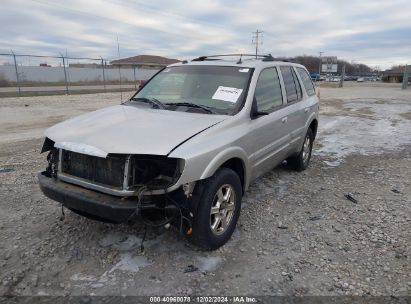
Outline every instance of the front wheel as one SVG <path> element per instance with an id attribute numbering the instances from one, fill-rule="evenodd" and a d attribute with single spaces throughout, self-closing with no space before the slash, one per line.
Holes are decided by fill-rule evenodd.
<path id="1" fill-rule="evenodd" d="M 228 168 L 221 168 L 212 177 L 205 181 L 205 187 L 199 202 L 197 214 L 193 222 L 192 233 L 188 238 L 190 242 L 204 249 L 213 250 L 218 248 L 226 243 L 230 238 L 236 226 L 240 212 L 242 195 L 242 188 L 240 179 L 234 171 Z"/>
<path id="2" fill-rule="evenodd" d="M 287 161 L 289 165 L 293 168 L 298 171 L 302 171 L 306 169 L 307 169 L 308 166 L 311 158 L 314 136 L 311 128 L 310 127 L 307 131 L 302 148 L 298 155 L 294 157 L 290 157 Z"/>

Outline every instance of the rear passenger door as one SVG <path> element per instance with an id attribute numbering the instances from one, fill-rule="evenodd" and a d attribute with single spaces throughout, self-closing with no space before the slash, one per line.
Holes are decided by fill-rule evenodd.
<path id="1" fill-rule="evenodd" d="M 270 170 L 284 159 L 288 150 L 289 132 L 286 128 L 286 122 L 283 95 L 277 68 L 267 68 L 261 71 L 256 85 L 254 97 L 254 102 L 253 106 L 257 111 L 265 114 L 257 117 L 253 117 L 250 122 L 250 133 L 247 141 L 249 145 L 248 147 L 250 154 L 250 161 L 252 168 L 252 179 L 257 177 Z"/>
<path id="2" fill-rule="evenodd" d="M 280 68 L 283 81 L 287 97 L 286 104 L 288 123 L 288 127 L 290 131 L 290 145 L 292 152 L 297 148 L 299 144 L 299 140 L 304 136 L 305 124 L 304 114 L 303 93 L 302 87 L 297 76 L 296 72 L 292 66 L 281 66 Z"/>

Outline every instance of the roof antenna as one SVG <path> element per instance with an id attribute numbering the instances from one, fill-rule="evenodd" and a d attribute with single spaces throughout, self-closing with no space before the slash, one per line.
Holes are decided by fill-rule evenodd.
<path id="1" fill-rule="evenodd" d="M 118 57 L 118 68 L 120 83 L 120 91 L 121 99 L 121 103 L 123 103 L 123 98 L 122 100 L 123 95 L 122 90 L 122 82 L 121 77 L 122 79 L 120 64 L 120 51 L 118 35 L 117 36 L 117 41 Z"/>
<path id="2" fill-rule="evenodd" d="M 240 57 L 238 61 L 237 60 L 237 64 L 242 64 L 242 54 L 240 54 Z"/>

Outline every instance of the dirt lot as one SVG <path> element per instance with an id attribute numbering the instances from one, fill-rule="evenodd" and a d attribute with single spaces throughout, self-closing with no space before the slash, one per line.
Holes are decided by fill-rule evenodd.
<path id="1" fill-rule="evenodd" d="M 91 221 L 67 211 L 64 221 L 59 220 L 61 212 L 59 205 L 43 196 L 37 185 L 36 172 L 46 167 L 45 156 L 39 154 L 44 128 L 68 117 L 119 102 L 119 93 L 55 97 L 3 98 L 0 103 L 0 294 L 25 295 L 221 295 L 408 295 L 411 288 L 410 240 L 411 231 L 411 90 L 403 91 L 398 85 L 350 84 L 343 89 L 321 88 L 321 122 L 310 169 L 302 173 L 291 172 L 286 166 L 280 166 L 254 183 L 243 200 L 243 208 L 238 227 L 229 243 L 217 251 L 204 252 L 192 247 L 173 229 L 149 230 L 144 253 L 139 252 L 143 233 L 142 224 L 112 225 Z M 353 202 L 344 197 L 349 192 L 358 202 Z"/>

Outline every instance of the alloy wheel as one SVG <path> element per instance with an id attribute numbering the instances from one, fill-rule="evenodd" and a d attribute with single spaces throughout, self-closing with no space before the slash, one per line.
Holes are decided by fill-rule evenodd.
<path id="1" fill-rule="evenodd" d="M 228 184 L 223 184 L 216 193 L 214 197 L 213 203 L 211 207 L 210 216 L 210 227 L 213 233 L 217 235 L 223 234 L 229 226 L 233 217 L 235 208 L 235 203 L 236 195 L 233 187 Z"/>

